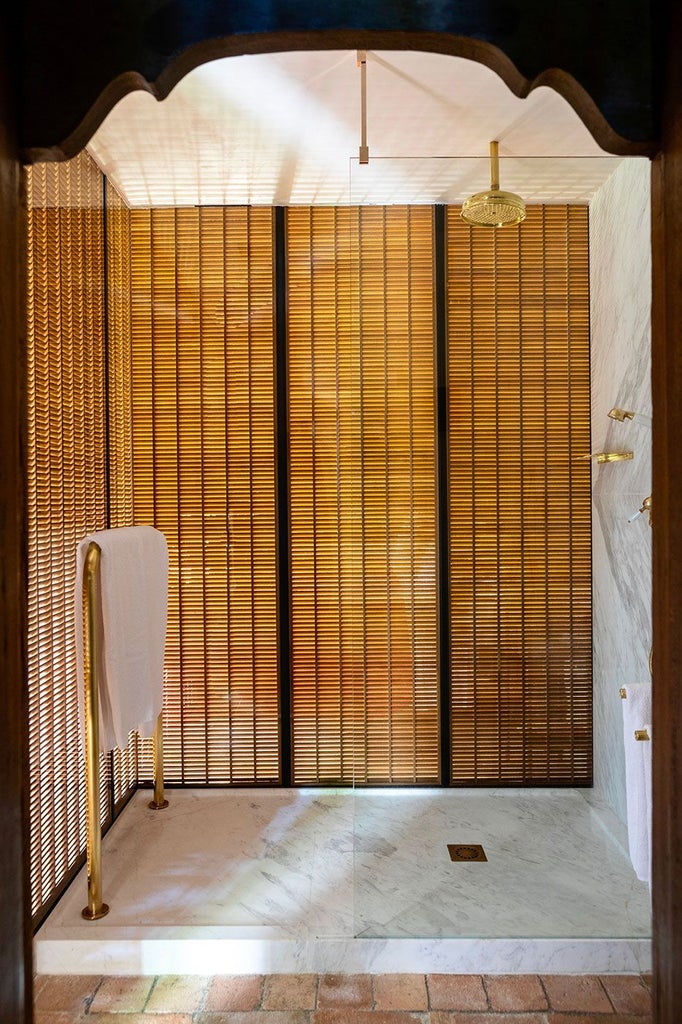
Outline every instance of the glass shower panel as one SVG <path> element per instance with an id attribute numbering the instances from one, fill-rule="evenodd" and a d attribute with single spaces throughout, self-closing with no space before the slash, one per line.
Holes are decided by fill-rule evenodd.
<path id="1" fill-rule="evenodd" d="M 587 784 L 581 754 L 587 719 L 567 711 L 565 698 L 581 697 L 583 626 L 589 627 L 589 591 L 580 558 L 589 547 L 589 470 L 576 460 L 589 440 L 589 373 L 586 204 L 595 187 L 618 166 L 618 158 L 566 158 L 552 162 L 502 157 L 500 187 L 521 194 L 528 205 L 527 227 L 496 232 L 462 225 L 457 207 L 467 195 L 490 188 L 488 159 L 374 159 L 367 166 L 351 160 L 349 207 L 358 210 L 358 304 L 356 327 L 361 340 L 359 406 L 361 449 L 371 455 L 360 466 L 360 530 L 362 588 L 373 600 L 359 607 L 376 633 L 364 636 L 363 683 L 377 682 L 371 713 L 382 721 L 357 747 L 353 831 L 353 934 L 365 938 L 645 937 L 651 931 L 647 889 L 634 878 L 629 863 L 575 786 Z M 420 721 L 424 699 L 438 753 L 417 738 L 415 763 L 434 765 L 433 774 L 379 777 L 366 767 L 389 756 L 404 706 L 391 701 L 397 679 L 409 694 L 412 723 Z M 392 518 L 391 443 L 399 439 L 420 469 L 414 478 L 402 458 L 403 520 L 421 540 L 406 560 L 397 559 L 400 517 Z M 367 259 L 365 225 L 401 216 L 412 242 L 415 224 L 423 225 L 420 254 L 389 241 L 385 266 L 376 244 Z M 416 318 L 425 335 L 418 356 L 408 337 L 420 336 L 411 315 L 415 264 L 427 279 L 427 262 L 432 309 Z M 415 434 L 408 429 L 418 414 L 430 423 L 429 441 L 415 458 Z M 572 529 L 559 529 L 552 512 L 568 486 Z M 528 652 L 547 655 L 541 696 Z M 371 265 L 377 269 L 370 317 L 362 300 Z M 394 604 L 409 612 L 405 644 L 391 646 L 401 627 Z M 540 254 L 539 270 L 520 269 L 525 247 Z M 401 261 L 406 275 L 402 284 L 387 290 L 385 283 Z M 509 678 L 510 651 L 517 649 L 519 621 L 523 656 Z M 384 651 L 409 651 L 411 658 L 380 661 Z M 453 251 L 453 240 L 463 229 L 473 242 Z M 545 758 L 536 753 L 542 712 Z M 541 623 L 536 614 L 540 591 L 547 614 Z M 533 383 L 538 354 L 542 353 L 541 381 Z M 577 248 L 580 273 L 570 261 L 570 247 Z M 492 606 L 483 599 L 490 588 L 498 595 Z M 506 528 L 521 522 L 524 536 Z M 436 352 L 439 320 L 442 351 Z M 523 578 L 524 558 L 532 572 Z M 529 418 L 542 423 L 534 433 Z"/>

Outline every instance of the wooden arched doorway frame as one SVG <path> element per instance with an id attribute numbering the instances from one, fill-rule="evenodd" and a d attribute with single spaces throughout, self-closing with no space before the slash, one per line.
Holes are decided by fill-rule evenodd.
<path id="1" fill-rule="evenodd" d="M 460 36 L 430 32 L 408 33 L 402 31 L 344 30 L 307 32 L 271 32 L 209 40 L 190 46 L 164 67 L 152 83 L 138 72 L 124 72 L 105 86 L 100 93 L 92 98 L 92 103 L 82 119 L 72 127 L 65 120 L 63 131 L 70 127 L 67 135 L 36 147 L 29 138 L 22 152 L 29 162 L 69 159 L 82 150 L 109 112 L 124 95 L 136 90 L 144 90 L 162 101 L 183 77 L 198 66 L 223 57 L 249 54 L 333 49 L 344 50 L 417 50 L 460 57 L 482 63 L 495 72 L 516 96 L 523 99 L 538 87 L 545 86 L 559 93 L 574 109 L 600 146 L 608 152 L 626 156 L 652 156 L 656 150 L 654 141 L 631 141 L 614 130 L 587 91 L 573 76 L 558 68 L 550 68 L 529 79 L 523 76 L 510 58 L 490 42 Z"/>
<path id="2" fill-rule="evenodd" d="M 659 141 L 631 142 L 614 132 L 586 90 L 565 72 L 551 68 L 529 82 L 500 50 L 490 44 L 451 34 L 340 30 L 298 33 L 282 32 L 234 36 L 198 43 L 181 52 L 152 83 L 136 72 L 124 72 L 94 93 L 84 86 L 81 97 L 83 116 L 57 139 L 26 140 L 22 135 L 18 110 L 23 68 L 13 46 L 13 20 L 4 15 L 0 88 L 0 236 L 5 240 L 0 269 L 0 588 L 0 667 L 5 690 L 5 713 L 0 718 L 0 828 L 0 1020 L 31 1021 L 31 957 L 27 857 L 27 715 L 24 689 L 26 588 L 24 465 L 24 256 L 21 181 L 21 160 L 62 159 L 78 153 L 114 104 L 128 91 L 143 88 L 162 98 L 193 67 L 219 56 L 298 49 L 415 48 L 466 57 L 488 64 L 519 97 L 539 85 L 551 86 L 568 100 L 605 150 L 624 155 L 652 156 L 653 340 L 654 465 L 653 480 L 656 508 L 654 539 L 654 896 L 655 1019 L 660 1024 L 675 1024 L 682 1004 L 682 792 L 682 631 L 677 624 L 682 618 L 682 317 L 682 64 L 677 55 L 682 45 L 682 11 L 671 3 L 658 43 L 662 76 L 657 101 L 660 124 Z"/>

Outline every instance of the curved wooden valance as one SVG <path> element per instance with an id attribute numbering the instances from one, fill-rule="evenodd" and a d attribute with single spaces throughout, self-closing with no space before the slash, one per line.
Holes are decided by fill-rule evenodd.
<path id="1" fill-rule="evenodd" d="M 129 91 L 142 88 L 162 100 L 192 68 L 219 57 L 264 52 L 335 49 L 422 50 L 473 59 L 492 68 L 517 96 L 523 97 L 539 85 L 551 86 L 571 104 L 604 150 L 623 155 L 651 155 L 657 147 L 652 80 L 651 5 L 645 0 L 575 0 L 561 9 L 542 0 L 319 0 L 108 0 L 55 4 L 46 0 L 29 0 L 26 6 L 23 64 L 24 91 L 21 115 L 21 143 L 27 161 L 70 158 L 83 147 L 114 104 Z"/>

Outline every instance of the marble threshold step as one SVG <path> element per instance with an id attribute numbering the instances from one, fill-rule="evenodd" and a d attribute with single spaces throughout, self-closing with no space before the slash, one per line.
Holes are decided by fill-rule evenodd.
<path id="1" fill-rule="evenodd" d="M 460 938 L 412 939 L 381 939 L 325 938 L 296 940 L 238 937 L 221 928 L 154 929 L 114 929 L 105 937 L 79 937 L 76 928 L 59 938 L 38 936 L 35 946 L 35 966 L 38 974 L 172 975 L 328 973 L 349 974 L 377 973 L 532 974 L 617 974 L 648 973 L 651 969 L 651 944 L 649 939 L 513 939 L 464 939 Z"/>
<path id="2" fill-rule="evenodd" d="M 463 973 L 467 974 L 640 973 L 651 970 L 649 888 L 637 880 L 619 841 L 579 790 L 352 790 L 312 789 L 171 790 L 169 809 L 157 812 L 148 809 L 149 793 L 140 790 L 102 841 L 104 896 L 111 913 L 97 921 L 85 921 L 80 914 L 88 896 L 84 869 L 35 936 L 35 966 L 39 974 L 106 974 Z M 447 844 L 482 844 L 487 862 L 453 864 Z"/>

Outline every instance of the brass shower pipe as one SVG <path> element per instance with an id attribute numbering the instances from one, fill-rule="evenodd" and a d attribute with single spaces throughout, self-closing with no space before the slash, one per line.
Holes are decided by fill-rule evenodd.
<path id="1" fill-rule="evenodd" d="M 89 544 L 85 560 L 82 587 L 84 636 L 83 650 L 84 664 L 85 720 L 86 824 L 87 873 L 88 881 L 88 902 L 81 915 L 88 920 L 99 920 L 109 912 L 109 906 L 102 900 L 99 740 L 99 670 L 102 663 L 101 631 L 99 627 L 102 621 L 100 576 L 101 560 L 101 547 L 94 541 Z M 162 714 L 158 715 L 154 735 L 154 799 L 149 805 L 153 810 L 168 806 L 168 801 L 164 799 L 163 772 L 163 743 Z"/>
<path id="2" fill-rule="evenodd" d="M 367 142 L 367 86 L 366 82 L 367 66 L 367 50 L 358 50 L 356 63 L 360 71 L 361 93 L 361 139 L 359 149 L 359 164 L 364 165 L 369 164 L 369 148 Z"/>

